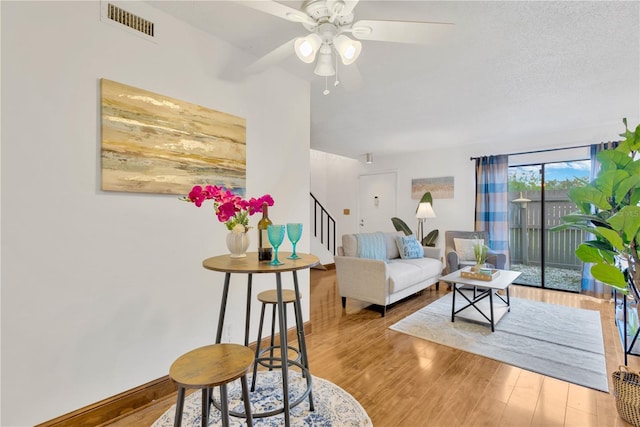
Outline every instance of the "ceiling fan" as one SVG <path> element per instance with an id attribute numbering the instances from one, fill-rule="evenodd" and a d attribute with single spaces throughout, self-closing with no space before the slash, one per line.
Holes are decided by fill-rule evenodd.
<path id="1" fill-rule="evenodd" d="M 327 77 L 336 75 L 336 85 L 338 84 L 337 75 L 338 57 L 345 66 L 354 65 L 362 50 L 362 43 L 358 40 L 369 40 L 415 44 L 430 44 L 445 32 L 452 28 L 454 24 L 444 23 L 373 20 L 354 21 L 353 11 L 360 0 L 305 0 L 300 11 L 272 0 L 253 1 L 234 0 L 238 3 L 289 21 L 302 24 L 309 34 L 292 39 L 267 54 L 254 63 L 246 70 L 250 73 L 260 71 L 294 53 L 302 62 L 310 64 L 315 63 L 314 74 Z M 325 86 L 325 94 L 330 93 Z"/>

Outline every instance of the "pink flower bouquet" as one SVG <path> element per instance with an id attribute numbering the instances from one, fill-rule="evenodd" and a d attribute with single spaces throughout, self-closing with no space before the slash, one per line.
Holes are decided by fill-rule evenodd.
<path id="1" fill-rule="evenodd" d="M 215 212 L 219 221 L 225 223 L 228 230 L 236 232 L 247 232 L 249 217 L 257 212 L 261 212 L 263 203 L 266 202 L 269 206 L 273 206 L 274 202 L 273 198 L 268 193 L 258 198 L 253 198 L 246 200 L 235 194 L 223 187 L 214 186 L 208 185 L 204 187 L 197 185 L 192 188 L 187 197 L 181 199 L 193 203 L 200 208 L 205 200 L 213 200 Z"/>

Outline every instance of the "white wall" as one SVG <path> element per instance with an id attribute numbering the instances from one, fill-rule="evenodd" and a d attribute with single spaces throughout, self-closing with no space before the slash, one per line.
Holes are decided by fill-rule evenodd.
<path id="1" fill-rule="evenodd" d="M 210 206 L 200 209 L 167 195 L 104 192 L 100 190 L 99 81 L 102 77 L 247 118 L 247 196 L 271 193 L 277 203 L 269 210 L 273 222 L 301 221 L 309 231 L 309 84 L 275 69 L 244 83 L 215 77 L 231 59 L 244 59 L 233 47 L 190 27 L 141 2 L 125 3 L 131 11 L 157 22 L 157 44 L 100 22 L 100 2 L 1 2 L 2 11 L 2 273 L 2 426 L 34 425 L 166 375 L 171 362 L 183 352 L 214 341 L 223 275 L 202 269 L 202 259 L 225 252 L 225 226 L 217 222 Z M 233 277 L 227 321 L 231 340 L 242 343 L 245 279 Z M 254 292 L 276 285 L 270 274 L 254 278 Z M 303 294 L 309 294 L 308 271 L 299 276 Z M 252 341 L 256 335 L 258 305 L 254 303 Z M 300 251 L 309 252 L 309 239 L 302 237 Z M 308 298 L 304 298 L 304 318 L 308 320 Z"/>

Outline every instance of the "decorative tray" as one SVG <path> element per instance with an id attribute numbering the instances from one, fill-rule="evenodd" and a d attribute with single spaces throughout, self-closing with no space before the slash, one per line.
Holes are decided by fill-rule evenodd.
<path id="1" fill-rule="evenodd" d="M 500 271 L 495 269 L 487 269 L 487 272 L 482 271 L 480 272 L 473 272 L 469 270 L 464 270 L 460 272 L 461 277 L 479 280 L 486 281 L 491 281 L 500 275 Z"/>

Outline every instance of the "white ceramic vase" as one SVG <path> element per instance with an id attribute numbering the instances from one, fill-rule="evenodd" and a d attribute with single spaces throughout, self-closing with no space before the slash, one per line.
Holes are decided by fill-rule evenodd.
<path id="1" fill-rule="evenodd" d="M 239 258 L 246 257 L 246 253 L 249 246 L 249 240 L 248 233 L 244 232 L 239 233 L 231 231 L 227 235 L 226 240 L 226 244 L 229 251 L 231 255 L 229 256 L 232 258 Z"/>

